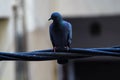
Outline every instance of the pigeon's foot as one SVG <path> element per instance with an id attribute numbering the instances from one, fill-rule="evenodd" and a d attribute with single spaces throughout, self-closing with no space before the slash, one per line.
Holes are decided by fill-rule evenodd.
<path id="1" fill-rule="evenodd" d="M 53 47 L 53 51 L 56 52 L 56 47 Z"/>
<path id="2" fill-rule="evenodd" d="M 64 48 L 68 50 L 66 51 L 69 51 L 69 47 L 67 46 Z"/>

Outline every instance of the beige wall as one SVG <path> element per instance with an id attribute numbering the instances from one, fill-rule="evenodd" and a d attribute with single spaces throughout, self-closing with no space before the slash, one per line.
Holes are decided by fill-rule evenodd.
<path id="1" fill-rule="evenodd" d="M 14 36 L 13 32 L 14 34 L 13 26 L 12 21 L 13 23 L 12 19 L 13 21 L 11 14 L 12 16 L 11 4 L 12 6 L 12 0 L 0 0 L 0 52 L 13 52 L 14 50 Z M 14 73 L 15 75 L 15 70 L 14 61 L 0 61 L 0 80 L 14 80 L 15 78 Z"/>
<path id="2" fill-rule="evenodd" d="M 10 9 L 12 1 L 13 0 L 0 0 L 0 17 L 9 17 L 10 15 L 11 9 Z"/>
<path id="3" fill-rule="evenodd" d="M 0 19 L 0 43 L 1 47 L 0 45 L 0 51 L 5 51 L 9 49 L 10 48 L 11 38 L 9 38 L 10 37 L 8 27 L 9 20 L 7 18 L 5 19 Z M 8 37 L 9 39 L 9 40 L 8 42 Z"/>
<path id="4" fill-rule="evenodd" d="M 8 25 L 9 25 L 9 19 L 7 18 L 5 19 L 1 18 L 0 21 L 0 52 L 3 51 L 4 52 L 8 52 L 6 51 L 10 52 L 14 51 L 13 36 L 10 34 L 12 34 L 12 30 L 10 29 Z M 12 61 L 0 61 L 0 80 L 14 80 L 14 79 L 15 75 L 14 77 L 15 69 L 14 62 Z"/>

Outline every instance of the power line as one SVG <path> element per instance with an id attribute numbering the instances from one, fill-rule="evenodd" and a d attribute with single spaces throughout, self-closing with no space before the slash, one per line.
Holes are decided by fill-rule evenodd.
<path id="1" fill-rule="evenodd" d="M 0 60 L 11 60 L 26 61 L 43 61 L 50 60 L 65 59 L 72 59 L 85 58 L 93 56 L 111 56 L 120 57 L 120 47 L 112 47 L 110 48 L 70 48 L 69 51 L 65 50 L 60 51 L 56 52 L 52 52 L 54 51 L 52 49 L 42 50 L 27 52 L 16 52 L 12 53 L 8 52 L 0 52 Z"/>

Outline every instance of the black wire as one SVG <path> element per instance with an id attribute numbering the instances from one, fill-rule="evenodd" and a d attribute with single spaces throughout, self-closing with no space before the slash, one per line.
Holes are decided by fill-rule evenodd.
<path id="1" fill-rule="evenodd" d="M 42 50 L 35 51 L 29 52 L 17 52 L 13 53 L 5 52 L 0 52 L 0 60 L 15 60 L 30 61 L 42 61 L 49 60 L 64 59 L 72 59 L 85 58 L 93 56 L 113 56 L 120 57 L 120 47 L 113 47 L 109 48 L 70 48 L 69 51 L 65 50 L 60 51 L 56 52 L 52 52 L 54 51 L 52 49 Z"/>

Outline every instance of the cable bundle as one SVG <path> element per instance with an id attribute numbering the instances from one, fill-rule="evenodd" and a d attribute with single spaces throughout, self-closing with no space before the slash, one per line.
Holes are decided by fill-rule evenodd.
<path id="1" fill-rule="evenodd" d="M 84 58 L 94 56 L 113 56 L 120 57 L 120 47 L 118 46 L 119 47 L 104 48 L 70 48 L 69 51 L 64 50 L 64 51 L 55 52 L 54 53 L 52 49 L 43 50 L 28 52 L 17 52 L 13 53 L 5 52 L 0 52 L 0 60 L 13 60 L 28 61 L 42 61 L 49 60 L 64 59 L 73 59 Z"/>

